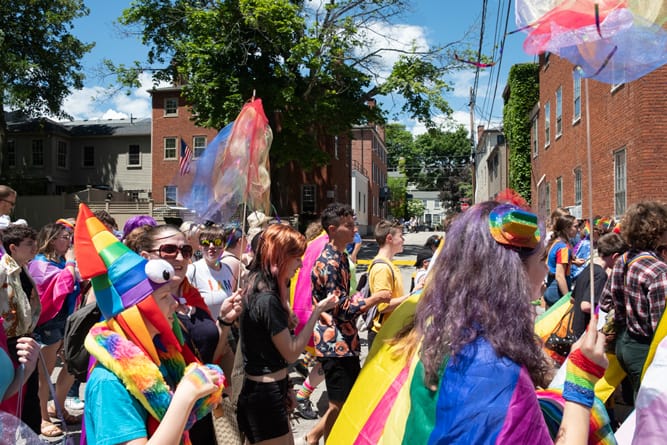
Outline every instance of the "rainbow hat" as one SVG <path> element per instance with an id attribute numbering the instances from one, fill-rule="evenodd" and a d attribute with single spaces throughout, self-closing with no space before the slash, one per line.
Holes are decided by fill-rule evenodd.
<path id="1" fill-rule="evenodd" d="M 137 305 L 170 280 L 174 275 L 173 267 L 164 260 L 146 260 L 119 241 L 90 210 L 84 203 L 80 205 L 74 232 L 74 245 L 78 268 L 83 279 L 90 279 L 94 290 L 98 305 L 105 319 L 110 319 L 130 307 Z"/>
<path id="2" fill-rule="evenodd" d="M 517 206 L 512 204 L 501 204 L 493 209 L 489 215 L 489 228 L 492 236 L 498 243 L 517 248 L 534 249 L 540 241 L 541 237 L 537 217 L 534 213 L 524 210 Z"/>

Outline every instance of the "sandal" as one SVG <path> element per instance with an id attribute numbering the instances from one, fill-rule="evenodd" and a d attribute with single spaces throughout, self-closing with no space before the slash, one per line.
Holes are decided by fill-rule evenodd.
<path id="1" fill-rule="evenodd" d="M 74 415 L 70 413 L 67 409 L 63 409 L 63 417 L 67 425 L 73 425 L 80 424 L 82 419 L 82 415 Z M 60 420 L 53 404 L 49 403 L 47 410 L 49 417 Z"/>
<path id="2" fill-rule="evenodd" d="M 64 432 L 58 426 L 51 422 L 42 420 L 41 422 L 40 431 L 41 435 L 45 437 L 50 438 L 58 437 L 64 435 Z"/>

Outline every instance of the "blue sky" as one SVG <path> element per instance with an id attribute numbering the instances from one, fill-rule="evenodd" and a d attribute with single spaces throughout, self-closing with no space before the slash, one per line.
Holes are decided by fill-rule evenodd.
<path id="1" fill-rule="evenodd" d="M 74 33 L 85 42 L 95 42 L 96 46 L 83 60 L 86 77 L 84 89 L 73 93 L 65 102 L 65 110 L 76 119 L 100 119 L 138 117 L 148 117 L 150 112 L 150 97 L 145 90 L 151 85 L 148 76 L 144 77 L 145 87 L 132 91 L 129 96 L 123 93 L 109 97 L 103 96 L 103 89 L 113 82 L 112 78 L 100 78 L 98 69 L 103 58 L 108 58 L 117 63 L 131 64 L 135 60 L 144 61 L 147 51 L 136 37 L 124 36 L 115 21 L 123 9 L 129 5 L 130 0 L 87 0 L 86 4 L 90 9 L 90 15 L 75 22 Z M 483 0 L 412 0 L 410 11 L 396 20 L 390 31 L 396 42 L 401 41 L 407 43 L 411 41 L 432 44 L 445 44 L 466 38 L 476 49 L 479 39 Z M 512 64 L 533 61 L 533 57 L 525 54 L 521 48 L 523 34 L 514 34 L 506 38 L 501 62 L 495 50 L 495 60 L 500 62 L 500 76 L 497 72 L 498 62 L 494 68 L 481 70 L 478 85 L 475 124 L 493 125 L 500 121 L 502 112 L 502 91 L 505 85 L 508 71 Z M 469 92 L 474 80 L 474 66 L 468 70 L 456 73 L 448 79 L 455 89 L 445 96 L 454 111 L 454 120 L 469 127 Z M 493 40 L 501 38 L 509 0 L 488 0 L 484 38 L 483 53 L 489 56 L 494 54 Z M 423 132 L 423 125 L 399 115 L 398 119 L 416 134 Z M 401 106 L 391 98 L 386 98 L 381 102 L 393 115 Z M 515 29 L 513 6 L 507 30 Z M 498 76 L 498 85 L 492 113 L 491 104 L 496 82 Z"/>

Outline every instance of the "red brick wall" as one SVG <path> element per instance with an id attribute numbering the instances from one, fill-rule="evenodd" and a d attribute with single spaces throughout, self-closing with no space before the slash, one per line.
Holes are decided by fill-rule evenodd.
<path id="1" fill-rule="evenodd" d="M 638 201 L 648 199 L 667 200 L 667 161 L 662 148 L 667 140 L 667 67 L 663 67 L 634 82 L 624 84 L 612 91 L 612 85 L 589 80 L 590 130 L 592 152 L 593 214 L 614 215 L 614 152 L 622 148 L 626 148 L 626 208 Z M 589 215 L 586 115 L 586 79 L 581 80 L 581 119 L 573 125 L 573 66 L 565 60 L 551 54 L 548 64 L 541 61 L 540 77 L 539 144 L 539 155 L 532 160 L 532 196 L 534 204 L 538 202 L 537 183 L 544 174 L 551 189 L 550 209 L 557 206 L 556 177 L 563 176 L 563 206 L 574 206 L 574 168 L 582 168 L 582 211 L 584 216 Z M 556 140 L 556 89 L 562 85 L 563 106 L 562 111 L 563 128 L 561 137 Z M 551 104 L 551 142 L 549 148 L 544 147 L 545 120 L 543 107 L 548 100 Z"/>
<path id="2" fill-rule="evenodd" d="M 191 115 L 184 100 L 180 96 L 178 88 L 168 88 L 152 92 L 152 167 L 153 171 L 152 180 L 152 197 L 157 205 L 162 205 L 164 201 L 164 186 L 169 185 L 174 185 L 177 178 L 180 155 L 180 138 L 184 139 L 193 150 L 192 142 L 194 136 L 206 136 L 208 143 L 217 135 L 218 131 L 214 129 L 207 129 L 196 126 L 191 119 Z M 177 137 L 177 157 L 173 160 L 164 160 L 164 137 Z M 179 97 L 177 117 L 164 116 L 164 100 L 171 97 Z"/>

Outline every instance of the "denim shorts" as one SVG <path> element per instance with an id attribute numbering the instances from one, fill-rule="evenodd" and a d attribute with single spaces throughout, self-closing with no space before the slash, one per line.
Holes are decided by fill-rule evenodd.
<path id="1" fill-rule="evenodd" d="M 67 311 L 61 310 L 54 318 L 35 328 L 34 335 L 35 340 L 43 346 L 48 346 L 58 342 L 64 338 L 64 334 L 65 324 L 68 316 Z"/>

